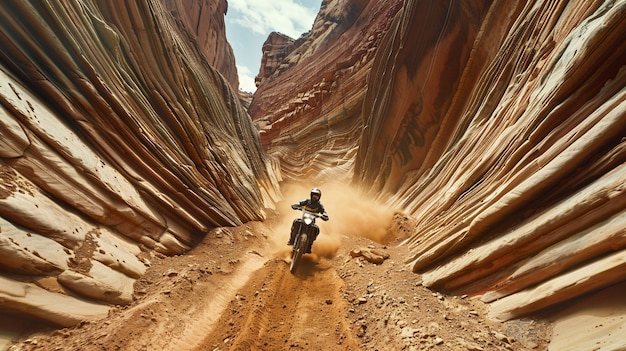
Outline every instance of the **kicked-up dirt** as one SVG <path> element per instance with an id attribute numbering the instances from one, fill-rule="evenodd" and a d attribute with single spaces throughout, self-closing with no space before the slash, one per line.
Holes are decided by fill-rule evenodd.
<path id="1" fill-rule="evenodd" d="M 394 225 L 383 244 L 362 237 L 344 236 L 327 241 L 323 231 L 296 274 L 289 273 L 290 248 L 286 244 L 288 232 L 276 221 L 254 222 L 235 228 L 220 228 L 208 235 L 202 243 L 185 255 L 154 260 L 146 275 L 135 284 L 134 303 L 114 308 L 106 319 L 82 324 L 72 328 L 42 330 L 16 342 L 10 350 L 196 350 L 498 350 L 546 350 L 551 330 L 549 323 L 532 320 L 519 320 L 501 324 L 487 321 L 485 306 L 479 301 L 466 296 L 447 296 L 429 290 L 421 285 L 419 276 L 403 263 L 405 248 L 399 244 L 403 236 L 400 225 Z"/>

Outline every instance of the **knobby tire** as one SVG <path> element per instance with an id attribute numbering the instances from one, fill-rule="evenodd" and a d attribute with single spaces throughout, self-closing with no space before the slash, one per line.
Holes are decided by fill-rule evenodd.
<path id="1" fill-rule="evenodd" d="M 292 259 L 290 267 L 290 272 L 294 275 L 296 270 L 299 265 L 303 255 L 307 247 L 308 235 L 305 233 L 301 233 L 298 237 L 293 250 Z"/>

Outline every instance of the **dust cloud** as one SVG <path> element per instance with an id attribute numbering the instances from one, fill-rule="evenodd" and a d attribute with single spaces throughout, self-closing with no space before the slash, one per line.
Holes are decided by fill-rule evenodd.
<path id="1" fill-rule="evenodd" d="M 377 242 L 382 242 L 387 234 L 395 211 L 387 206 L 367 196 L 357 188 L 348 184 L 332 183 L 322 183 L 324 184 L 302 182 L 285 184 L 280 188 L 284 196 L 284 200 L 276 204 L 276 210 L 280 218 L 273 231 L 272 242 L 281 255 L 290 256 L 290 247 L 286 245 L 289 237 L 292 221 L 300 216 L 302 212 L 291 209 L 290 205 L 309 198 L 311 188 L 318 187 L 322 192 L 321 202 L 329 216 L 329 221 L 316 220 L 317 224 L 320 228 L 320 233 L 312 249 L 314 255 L 321 257 L 330 258 L 334 257 L 338 251 L 343 236 L 362 236 Z"/>

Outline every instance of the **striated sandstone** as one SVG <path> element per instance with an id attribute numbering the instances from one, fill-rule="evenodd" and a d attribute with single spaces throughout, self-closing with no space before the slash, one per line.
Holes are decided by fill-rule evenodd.
<path id="1" fill-rule="evenodd" d="M 73 326 L 83 321 L 87 321 L 100 319 L 106 316 L 110 308 L 106 305 L 82 300 L 62 294 L 51 292 L 28 283 L 23 283 L 0 276 L 0 307 L 4 312 L 20 313 L 41 319 L 56 325 L 68 327 Z"/>
<path id="2" fill-rule="evenodd" d="M 466 2 L 428 2 L 407 1 L 377 54 L 369 82 L 363 110 L 366 125 L 355 161 L 355 178 L 375 192 L 389 193 L 390 200 L 417 219 L 413 235 L 404 242 L 412 249 L 408 261 L 416 272 L 423 273 L 424 285 L 452 293 L 483 295 L 483 301 L 492 303 L 491 317 L 502 320 L 520 317 L 626 280 L 622 257 L 626 249 L 624 237 L 624 174 L 626 122 L 626 46 L 624 42 L 626 3 L 605 1 Z"/>
<path id="3" fill-rule="evenodd" d="M 65 326 L 106 315 L 110 305 L 132 302 L 133 282 L 144 274 L 152 257 L 185 253 L 214 228 L 263 219 L 278 193 L 276 179 L 269 175 L 258 134 L 238 95 L 234 57 L 225 37 L 224 18 L 227 2 L 200 1 L 186 2 L 151 0 L 123 4 L 85 0 L 69 2 L 19 1 L 0 5 L 0 139 L 0 276 L 6 283 L 0 284 L 0 311 L 27 315 Z"/>
<path id="4" fill-rule="evenodd" d="M 491 318 L 505 320 L 533 314 L 625 281 L 624 252 L 626 97 L 626 4 L 622 1 L 472 1 L 358 0 L 324 1 L 312 29 L 296 40 L 274 33 L 267 39 L 258 84 L 247 113 L 233 87 L 228 49 L 221 37 L 225 3 L 155 1 L 131 2 L 121 6 L 87 0 L 68 3 L 17 2 L 0 10 L 0 174 L 1 260 L 0 308 L 67 325 L 106 315 L 109 303 L 129 301 L 129 287 L 155 255 L 184 253 L 212 229 L 264 218 L 264 210 L 280 199 L 279 182 L 309 178 L 319 182 L 332 180 L 361 186 L 370 198 L 377 198 L 407 214 L 407 262 L 429 288 L 452 294 L 476 295 L 491 306 Z M 63 288 L 102 302 L 85 302 L 63 294 Z M 28 284 L 4 277 L 15 273 Z M 207 8 L 219 13 L 199 14 Z M 207 24 L 211 30 L 194 30 Z"/>
<path id="5" fill-rule="evenodd" d="M 264 49 L 262 65 L 257 80 L 259 84 L 249 108 L 249 112 L 259 129 L 261 140 L 269 156 L 278 162 L 282 179 L 288 181 L 317 176 L 324 178 L 347 179 L 351 173 L 358 141 L 363 127 L 361 111 L 367 80 L 376 50 L 402 3 L 398 0 L 370 1 L 328 1 L 324 0 L 311 30 L 294 40 L 275 33 L 270 35 Z"/>
<path id="6" fill-rule="evenodd" d="M 87 273 L 81 273 L 70 269 L 66 270 L 59 274 L 57 279 L 59 284 L 77 294 L 99 301 L 103 301 L 112 304 L 118 304 L 123 305 L 132 302 L 133 285 L 136 281 L 118 270 L 112 269 L 97 261 L 91 261 L 91 266 Z"/>
<path id="7" fill-rule="evenodd" d="M 272 32 L 265 41 L 262 47 L 262 54 L 261 68 L 259 73 L 255 78 L 255 83 L 257 87 L 274 74 L 280 74 L 282 70 L 290 66 L 285 62 L 285 58 L 301 44 L 301 41 L 299 42 L 281 33 L 276 32 Z"/>
<path id="8" fill-rule="evenodd" d="M 207 60 L 210 65 L 223 75 L 235 91 L 239 91 L 239 84 L 234 55 L 232 48 L 226 39 L 225 16 L 227 12 L 228 4 L 226 0 L 197 0 L 191 1 L 169 0 L 163 0 L 163 3 L 167 10 L 172 12 L 173 19 L 181 23 L 180 28 L 187 32 L 188 40 L 196 43 L 198 48 Z"/>
<path id="9" fill-rule="evenodd" d="M 373 2 L 324 2 L 311 32 L 304 35 L 282 63 L 272 63 L 271 74 L 262 71 L 263 79 L 249 109 L 261 132 L 261 140 L 268 153 L 277 161 L 284 179 L 342 180 L 363 187 L 369 194 L 410 215 L 415 222 L 405 243 L 411 250 L 407 261 L 428 287 L 453 294 L 475 294 L 492 305 L 491 317 L 498 320 L 519 318 L 580 297 L 626 280 L 622 257 L 626 249 L 624 234 L 624 175 L 626 123 L 626 47 L 622 36 L 626 31 L 626 4 L 622 1 L 452 1 L 434 2 L 405 0 L 392 21 L 376 11 Z M 351 18 L 337 13 L 358 14 L 356 22 L 328 21 L 323 18 Z M 354 28 L 360 28 L 360 47 L 350 46 Z M 366 31 L 379 23 L 386 24 L 376 37 Z M 361 47 L 372 54 L 358 56 Z M 367 38 L 372 38 L 372 47 L 366 47 Z"/>

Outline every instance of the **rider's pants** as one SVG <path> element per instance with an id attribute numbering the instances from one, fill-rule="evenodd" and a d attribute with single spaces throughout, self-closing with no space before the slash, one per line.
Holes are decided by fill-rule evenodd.
<path id="1" fill-rule="evenodd" d="M 293 243 L 297 234 L 300 229 L 300 227 L 305 225 L 302 220 L 303 219 L 298 218 L 293 221 L 291 231 L 290 243 Z M 316 225 L 312 225 L 313 230 L 312 234 L 309 238 L 308 246 L 308 250 L 306 251 L 310 252 L 311 250 L 310 249 L 313 243 L 316 239 L 319 234 L 319 227 Z"/>

